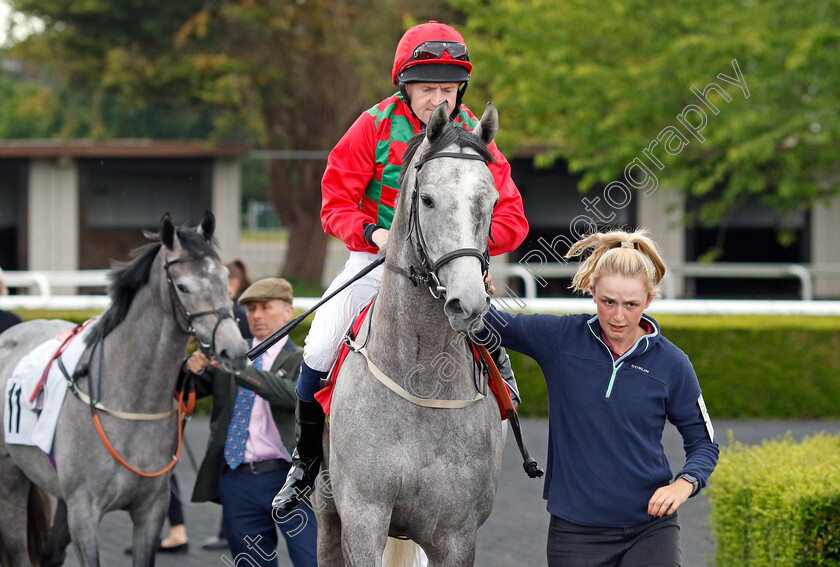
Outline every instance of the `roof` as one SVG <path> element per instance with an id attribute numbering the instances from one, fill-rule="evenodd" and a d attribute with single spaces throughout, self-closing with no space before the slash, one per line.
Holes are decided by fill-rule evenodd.
<path id="1" fill-rule="evenodd" d="M 197 158 L 242 157 L 250 150 L 243 142 L 221 143 L 213 143 L 197 140 L 162 140 L 140 139 L 86 140 L 62 140 L 45 139 L 41 140 L 0 140 L 0 158 L 163 158 Z"/>

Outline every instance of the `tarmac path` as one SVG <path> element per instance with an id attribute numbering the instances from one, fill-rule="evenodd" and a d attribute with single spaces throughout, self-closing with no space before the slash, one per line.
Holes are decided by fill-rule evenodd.
<path id="1" fill-rule="evenodd" d="M 521 461 L 513 436 L 510 432 L 504 452 L 502 474 L 493 513 L 479 531 L 476 565 L 481 567 L 546 566 L 545 547 L 549 517 L 542 499 L 542 480 L 529 479 L 522 470 Z M 225 560 L 221 551 L 204 551 L 200 543 L 215 534 L 220 520 L 220 506 L 210 503 L 197 504 L 185 502 L 186 525 L 190 539 L 190 553 L 176 555 L 158 554 L 156 565 L 166 567 L 233 566 L 229 557 Z M 735 440 L 748 444 L 757 444 L 766 439 L 780 436 L 790 431 L 796 441 L 820 431 L 840 433 L 840 421 L 760 421 L 714 420 L 716 434 L 722 446 L 728 441 L 730 429 Z M 715 545 L 708 522 L 709 504 L 705 494 L 701 493 L 680 508 L 680 515 L 683 567 L 702 567 L 713 564 Z M 131 544 L 130 522 L 126 512 L 113 512 L 105 517 L 100 529 L 101 564 L 105 567 L 131 565 L 130 558 L 124 554 L 124 549 Z M 527 447 L 540 464 L 545 464 L 548 432 L 546 419 L 524 419 L 522 423 Z M 208 418 L 197 417 L 191 420 L 184 432 L 192 452 L 200 462 L 208 435 Z M 684 461 L 681 438 L 674 427 L 667 425 L 663 444 L 674 472 L 680 469 Z M 185 500 L 189 499 L 195 476 L 194 469 L 186 456 L 176 469 Z M 292 567 L 282 542 L 278 551 L 280 567 Z M 70 549 L 66 566 L 79 567 L 74 552 Z"/>

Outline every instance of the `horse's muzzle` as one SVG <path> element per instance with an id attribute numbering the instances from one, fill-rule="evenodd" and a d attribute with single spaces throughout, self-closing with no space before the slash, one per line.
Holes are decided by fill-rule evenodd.
<path id="1" fill-rule="evenodd" d="M 455 297 L 447 299 L 444 306 L 444 313 L 448 318 L 451 326 L 455 331 L 462 332 L 466 332 L 474 327 L 474 321 L 483 317 L 490 307 L 490 296 L 485 294 L 483 300 L 471 303 Z"/>

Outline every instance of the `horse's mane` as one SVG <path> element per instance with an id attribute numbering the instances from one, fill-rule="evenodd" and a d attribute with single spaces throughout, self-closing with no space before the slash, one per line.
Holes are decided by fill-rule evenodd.
<path id="1" fill-rule="evenodd" d="M 151 268 L 162 245 L 159 233 L 144 233 L 151 242 L 136 249 L 131 253 L 132 261 L 115 263 L 108 277 L 110 281 L 108 293 L 111 298 L 111 305 L 104 313 L 99 321 L 91 330 L 88 340 L 89 344 L 104 338 L 125 320 L 132 302 L 139 290 L 147 284 L 150 278 Z M 177 237 L 187 254 L 194 258 L 202 258 L 208 256 L 219 259 L 218 255 L 209 242 L 204 237 L 194 230 L 182 227 L 176 230 Z"/>
<path id="2" fill-rule="evenodd" d="M 453 144 L 457 144 L 459 148 L 470 148 L 474 150 L 489 164 L 494 163 L 493 156 L 483 141 L 470 130 L 460 125 L 450 123 L 436 139 L 430 143 L 425 155 L 432 155 L 441 151 Z M 409 142 L 403 156 L 403 163 L 398 180 L 401 188 L 394 208 L 397 212 L 402 209 L 402 201 L 411 197 L 405 195 L 410 191 L 405 191 L 404 182 L 413 160 L 426 135 L 425 129 L 413 137 Z M 407 230 L 408 223 L 402 222 L 395 222 L 391 227 L 392 237 L 404 237 L 403 231 Z"/>
<path id="3" fill-rule="evenodd" d="M 460 125 L 451 123 L 449 127 L 444 128 L 442 133 L 431 143 L 425 155 L 432 155 L 442 151 L 451 144 L 458 144 L 458 148 L 469 148 L 474 150 L 489 164 L 494 162 L 493 156 L 483 141 L 470 130 Z M 403 164 L 398 181 L 401 187 L 409 165 L 413 159 L 415 154 L 425 138 L 427 132 L 421 131 L 410 140 L 404 153 L 402 162 Z"/>

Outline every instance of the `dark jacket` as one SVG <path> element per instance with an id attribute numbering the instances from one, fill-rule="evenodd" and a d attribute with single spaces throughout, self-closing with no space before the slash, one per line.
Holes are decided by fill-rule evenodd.
<path id="1" fill-rule="evenodd" d="M 597 316 L 584 315 L 512 314 L 493 308 L 486 321 L 503 346 L 522 353 L 537 361 L 545 377 L 549 401 L 549 444 L 544 494 L 549 512 L 569 522 L 586 526 L 625 527 L 643 524 L 649 520 L 647 503 L 657 488 L 668 484 L 673 476 L 661 442 L 666 419 L 675 425 L 683 437 L 687 461 L 678 474 L 689 473 L 704 487 L 718 460 L 718 445 L 714 440 L 697 378 L 688 357 L 660 333 L 659 326 L 649 315 L 642 316 L 655 330 L 638 340 L 632 348 L 615 361 L 600 336 L 601 332 Z"/>
<path id="2" fill-rule="evenodd" d="M 228 428 L 232 417 L 238 386 L 247 387 L 269 402 L 274 420 L 284 444 L 290 452 L 295 446 L 295 418 L 294 414 L 296 401 L 295 389 L 304 350 L 289 340 L 277 356 L 270 371 L 258 370 L 251 366 L 235 376 L 220 369 L 209 367 L 201 374 L 194 374 L 184 371 L 194 377 L 197 397 L 213 395 L 213 404 L 210 425 L 210 434 L 205 455 L 198 472 L 192 497 L 193 502 L 213 501 L 218 502 L 218 483 L 225 466 L 224 449 Z"/>

